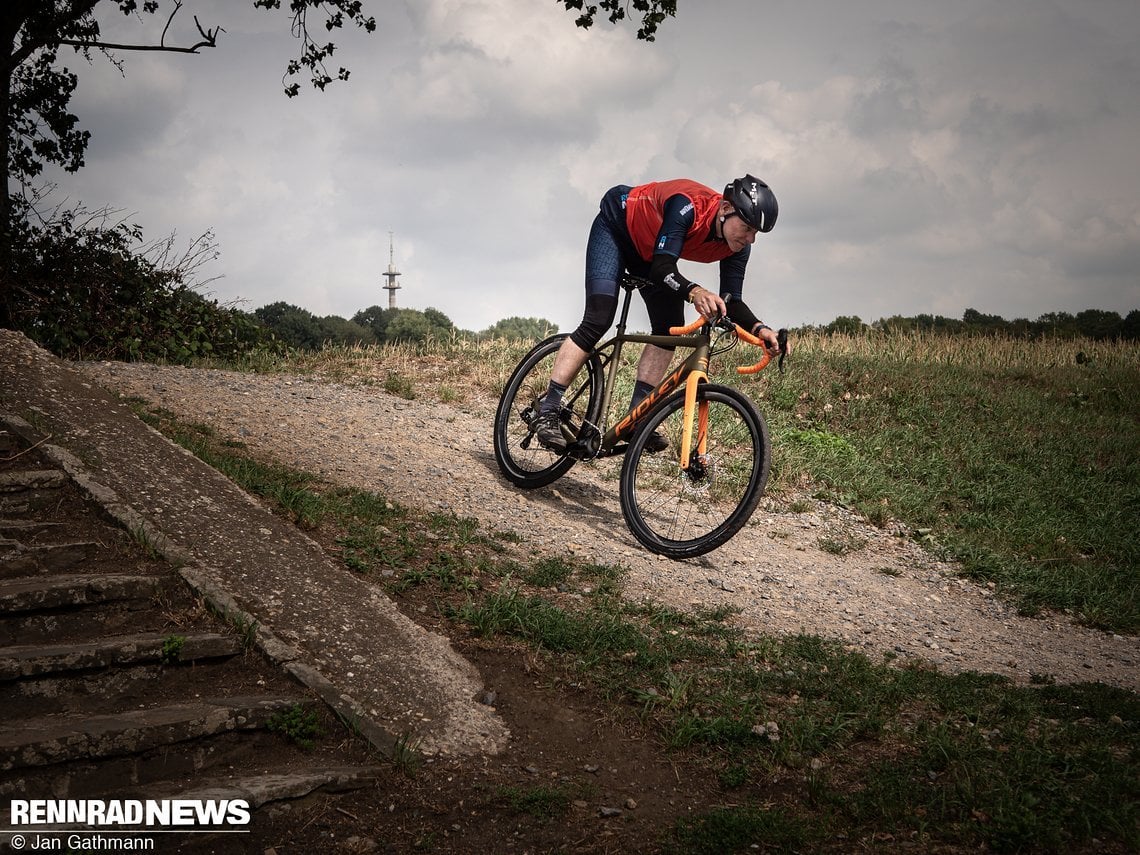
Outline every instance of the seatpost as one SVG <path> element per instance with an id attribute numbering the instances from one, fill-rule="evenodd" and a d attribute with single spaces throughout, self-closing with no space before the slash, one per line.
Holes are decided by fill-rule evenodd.
<path id="1" fill-rule="evenodd" d="M 625 294 L 614 337 L 614 344 L 610 358 L 605 385 L 599 423 L 599 429 L 604 430 L 609 415 L 613 392 L 623 346 L 623 338 L 625 334 L 629 309 L 633 291 L 637 288 L 636 281 L 624 276 L 619 283 Z"/>

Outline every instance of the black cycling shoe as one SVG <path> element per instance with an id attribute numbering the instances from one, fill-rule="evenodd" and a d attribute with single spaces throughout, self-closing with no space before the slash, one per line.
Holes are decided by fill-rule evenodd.
<path id="1" fill-rule="evenodd" d="M 666 450 L 669 446 L 669 442 L 658 430 L 654 430 L 647 438 L 644 444 L 643 450 L 647 453 L 657 453 Z"/>
<path id="2" fill-rule="evenodd" d="M 541 446 L 562 455 L 567 449 L 567 440 L 562 430 L 562 423 L 558 413 L 554 411 L 540 413 L 530 425 Z"/>

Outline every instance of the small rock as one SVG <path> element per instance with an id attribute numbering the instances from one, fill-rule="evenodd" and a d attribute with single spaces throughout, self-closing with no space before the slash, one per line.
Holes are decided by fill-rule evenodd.
<path id="1" fill-rule="evenodd" d="M 610 818 L 620 816 L 623 812 L 620 808 L 603 806 L 600 807 L 598 812 L 600 817 L 605 818 Z"/>

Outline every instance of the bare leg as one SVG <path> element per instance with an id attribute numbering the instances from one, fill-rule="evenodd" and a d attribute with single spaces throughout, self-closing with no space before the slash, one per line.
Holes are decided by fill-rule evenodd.
<path id="1" fill-rule="evenodd" d="M 567 338 L 561 346 L 556 356 L 551 379 L 563 386 L 568 386 L 587 359 L 588 353 L 575 344 L 571 339 Z"/>
<path id="2" fill-rule="evenodd" d="M 662 379 L 673 357 L 673 351 L 646 344 L 644 348 L 638 363 L 637 374 L 637 379 L 653 386 L 657 385 Z"/>

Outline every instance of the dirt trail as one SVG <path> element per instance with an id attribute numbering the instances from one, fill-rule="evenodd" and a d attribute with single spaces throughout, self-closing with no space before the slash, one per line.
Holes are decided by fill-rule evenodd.
<path id="1" fill-rule="evenodd" d="M 750 524 L 724 548 L 685 563 L 661 559 L 643 550 L 626 528 L 618 504 L 615 461 L 579 466 L 550 487 L 527 493 L 514 488 L 499 476 L 491 446 L 492 402 L 442 403 L 398 398 L 371 386 L 350 386 L 304 378 L 122 363 L 95 363 L 76 366 L 94 381 L 122 395 L 139 397 L 174 412 L 182 420 L 211 425 L 220 435 L 240 440 L 256 452 L 338 483 L 376 490 L 411 507 L 476 517 L 489 528 L 519 532 L 523 552 L 571 553 L 589 560 L 628 566 L 625 590 L 629 598 L 650 598 L 678 608 L 732 606 L 742 610 L 737 623 L 760 634 L 807 633 L 837 639 L 876 658 L 889 651 L 902 659 L 916 657 L 949 671 L 978 670 L 1025 680 L 1044 674 L 1062 682 L 1100 681 L 1134 690 L 1140 689 L 1140 638 L 1103 633 L 1075 625 L 1062 615 L 1026 619 L 986 588 L 955 577 L 952 567 L 934 559 L 911 540 L 871 526 L 847 511 L 820 503 L 809 513 L 790 513 L 765 498 Z M 838 556 L 820 546 L 830 541 L 858 545 Z"/>

